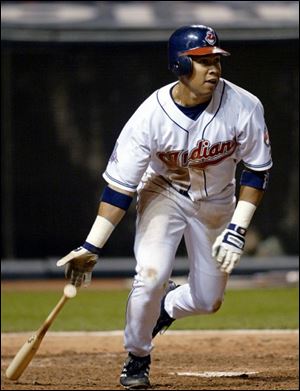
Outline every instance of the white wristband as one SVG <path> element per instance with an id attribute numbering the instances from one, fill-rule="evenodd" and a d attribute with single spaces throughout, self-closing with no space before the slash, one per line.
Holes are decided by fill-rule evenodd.
<path id="1" fill-rule="evenodd" d="M 87 242 L 98 248 L 102 248 L 110 236 L 113 231 L 115 227 L 110 221 L 105 218 L 101 216 L 97 215 L 97 216 L 89 234 L 87 238 L 86 237 L 86 242 Z"/>
<path id="2" fill-rule="evenodd" d="M 243 228 L 247 229 L 255 212 L 256 208 L 257 207 L 253 204 L 247 201 L 239 200 L 234 212 L 231 222 Z"/>

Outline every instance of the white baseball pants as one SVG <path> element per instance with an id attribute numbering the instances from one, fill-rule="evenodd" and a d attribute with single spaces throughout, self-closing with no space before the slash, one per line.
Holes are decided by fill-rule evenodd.
<path id="1" fill-rule="evenodd" d="M 136 232 L 134 250 L 137 263 L 135 276 L 132 290 L 129 296 L 126 311 L 126 324 L 124 336 L 124 345 L 126 350 L 138 356 L 147 356 L 153 348 L 152 339 L 152 332 L 160 313 L 160 303 L 169 279 L 172 273 L 176 251 L 184 235 L 189 264 L 189 271 L 188 282 L 172 291 L 166 296 L 165 309 L 171 317 L 176 319 L 192 315 L 207 314 L 217 311 L 222 303 L 228 275 L 219 271 L 211 255 L 212 244 L 229 222 L 235 207 L 235 199 L 232 195 L 221 200 L 193 202 L 187 197 L 179 193 L 156 178 L 154 183 L 148 181 L 138 193 Z"/>

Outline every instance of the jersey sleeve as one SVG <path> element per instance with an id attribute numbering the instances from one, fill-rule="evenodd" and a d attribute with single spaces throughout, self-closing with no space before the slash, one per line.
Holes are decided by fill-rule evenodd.
<path id="1" fill-rule="evenodd" d="M 148 166 L 150 160 L 149 129 L 148 122 L 142 104 L 139 109 L 136 111 L 123 128 L 117 140 L 113 151 L 108 162 L 106 169 L 103 175 L 104 178 L 108 183 L 128 191 L 135 191 L 142 177 Z"/>
<path id="2" fill-rule="evenodd" d="M 245 167 L 255 171 L 265 171 L 272 167 L 271 149 L 268 130 L 265 123 L 263 106 L 260 101 L 258 101 L 253 111 L 244 121 L 241 126 L 238 138 L 240 159 L 242 160 Z"/>

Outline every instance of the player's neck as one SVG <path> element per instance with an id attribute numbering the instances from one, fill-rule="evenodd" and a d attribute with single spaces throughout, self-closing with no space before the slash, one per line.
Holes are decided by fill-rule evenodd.
<path id="1" fill-rule="evenodd" d="M 211 98 L 211 95 L 208 96 L 207 94 L 203 95 L 196 94 L 184 85 L 184 84 L 179 82 L 179 83 L 174 86 L 172 90 L 172 97 L 176 103 L 182 106 L 187 107 L 192 107 L 202 103 L 208 102 Z"/>

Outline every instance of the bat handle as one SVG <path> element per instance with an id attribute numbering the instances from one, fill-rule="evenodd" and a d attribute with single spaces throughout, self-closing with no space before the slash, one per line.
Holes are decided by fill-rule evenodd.
<path id="1" fill-rule="evenodd" d="M 46 333 L 56 317 L 64 305 L 67 300 L 69 299 L 67 296 L 63 295 L 62 296 L 59 301 L 50 313 L 46 319 L 43 324 L 37 331 L 37 335 L 42 339 Z"/>

